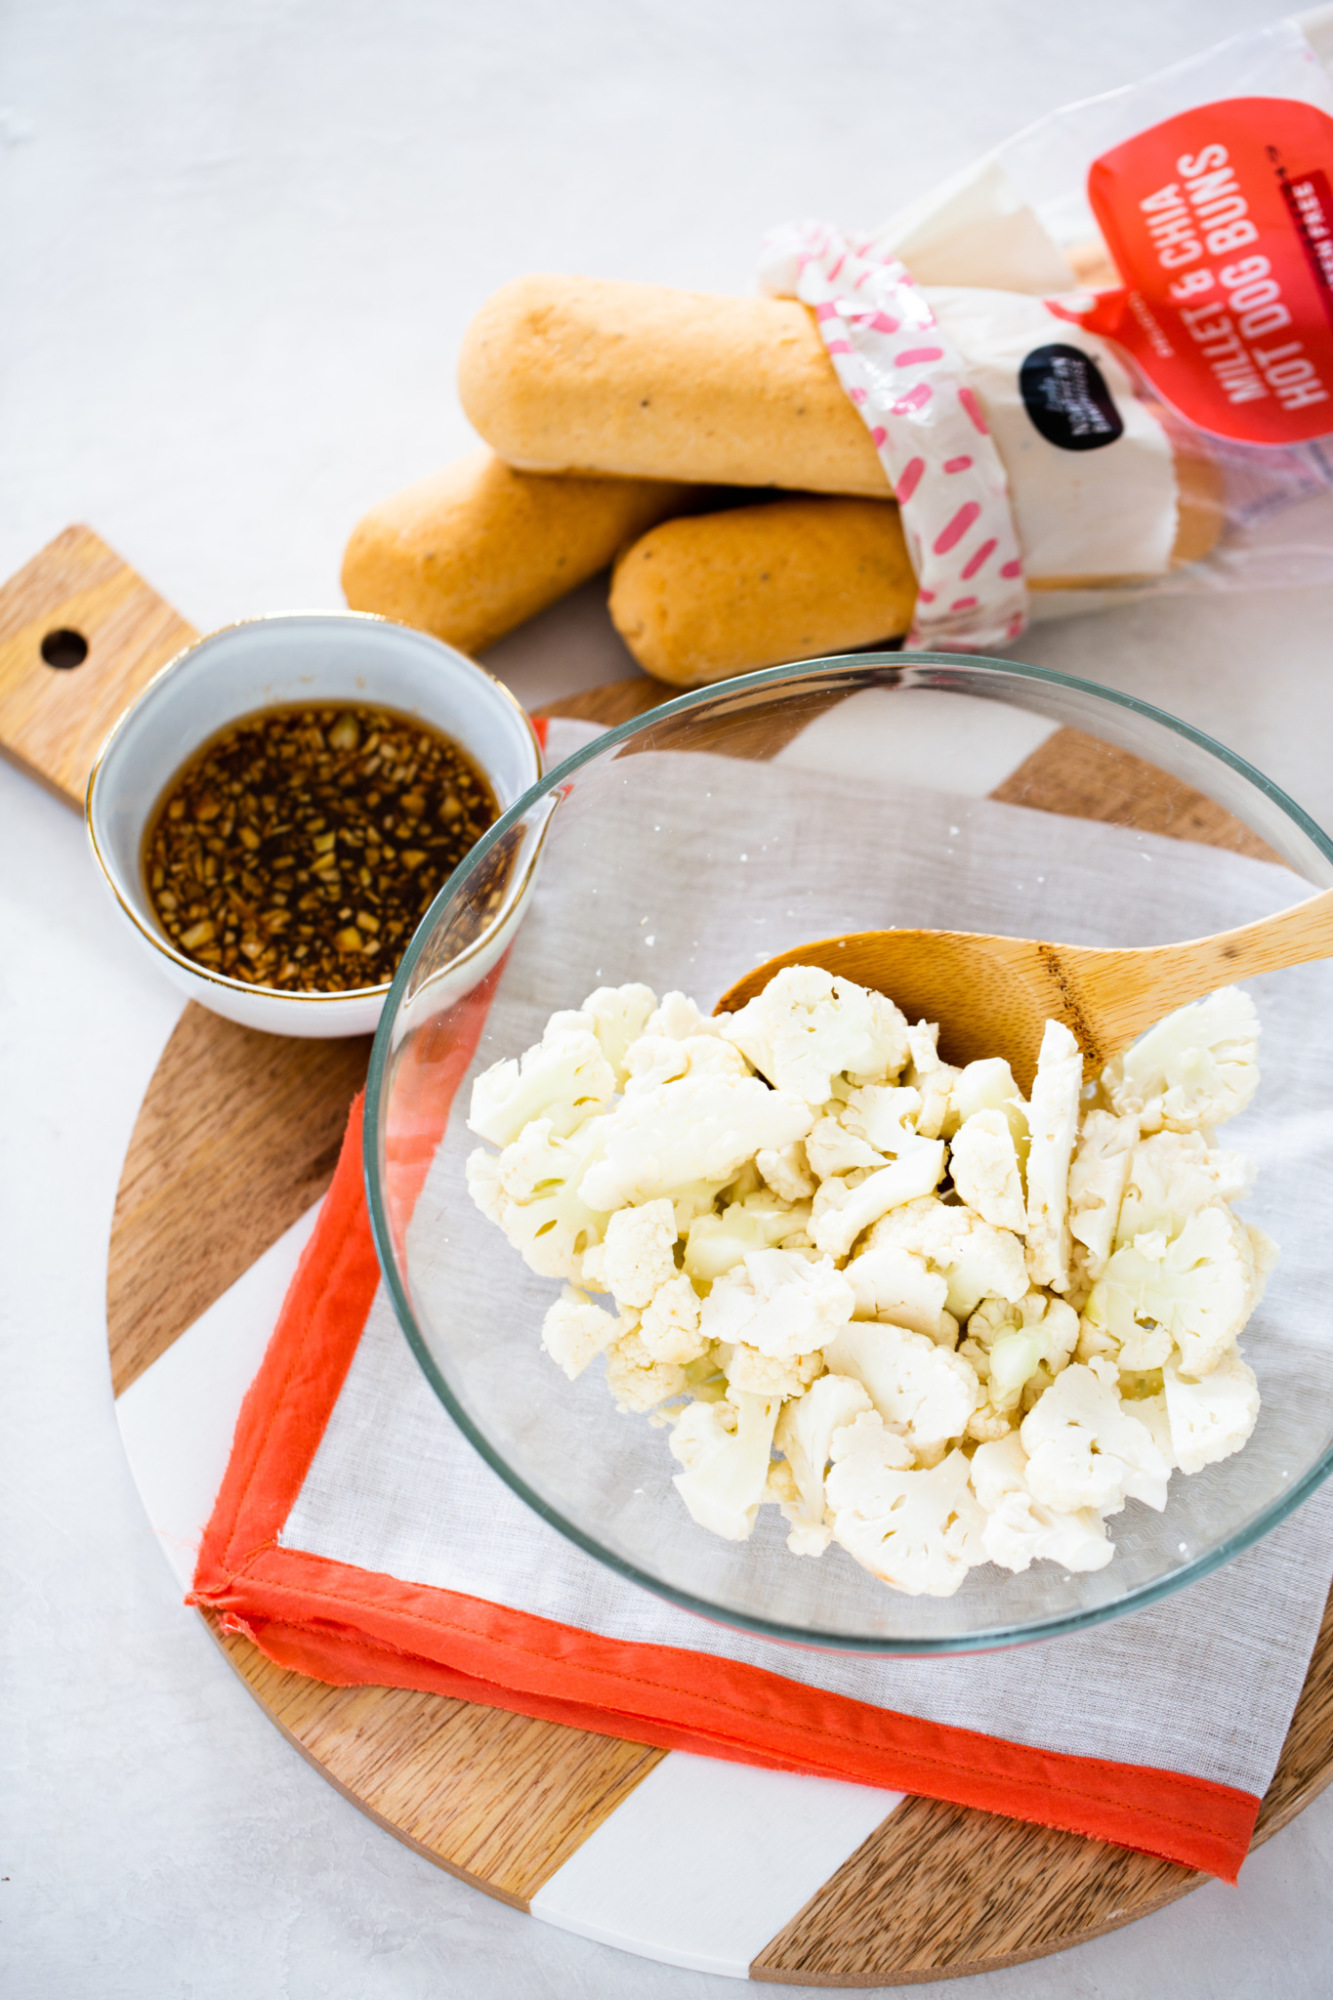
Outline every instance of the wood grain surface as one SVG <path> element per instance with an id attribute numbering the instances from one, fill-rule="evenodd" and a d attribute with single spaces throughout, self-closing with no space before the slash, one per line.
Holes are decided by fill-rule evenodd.
<path id="1" fill-rule="evenodd" d="M 296 1748 L 350 1799 L 409 1845 L 461 1878 L 520 1909 L 667 1752 L 603 1736 L 447 1697 L 401 1689 L 331 1687 L 277 1666 L 245 1637 L 223 1632 L 215 1616 L 203 1614 L 212 1634 L 247 1687 Z"/>
<path id="2" fill-rule="evenodd" d="M 199 635 L 88 527 L 69 527 L 0 589 L 0 751 L 53 791 L 81 809 L 88 776 L 102 742 L 130 700 L 160 668 Z M 46 663 L 42 643 L 58 632 L 75 634 L 87 644 L 86 658 L 64 670 Z"/>
<path id="3" fill-rule="evenodd" d="M 193 1006 L 185 1011 L 151 1083 L 132 1136 L 116 1204 L 108 1272 L 108 1333 L 116 1389 L 134 1380 L 321 1195 L 330 1177 L 349 1101 L 363 1077 L 368 1043 L 295 1043 L 249 1033 Z M 215 1640 L 268 1716 L 331 1782 L 390 1831 L 448 1870 L 520 1909 L 660 1759 L 660 1751 L 433 1695 L 398 1690 L 332 1688 L 275 1666 L 248 1641 L 207 1621 Z M 753 1962 L 755 1979 L 834 1986 L 904 1983 L 989 1969 L 1058 1950 L 1163 1906 L 1201 1878 L 1148 1857 L 939 1803 L 913 1799 L 894 1812 Z M 0 594 L 0 747 L 74 804 L 98 741 L 127 697 L 193 633 L 87 530 L 70 530 Z M 1150 767 L 1109 766 L 1101 745 L 1086 755 L 1057 732 L 999 792 L 1034 809 L 1099 817 L 1254 853 L 1244 828 Z M 1333 1776 L 1333 1617 L 1328 1617 L 1260 1824 L 1260 1840 L 1291 1818 Z M 555 712 L 611 723 L 638 715 L 675 692 L 638 677 L 557 705 Z M 63 626 L 82 631 L 91 644 L 85 665 L 66 673 L 37 664 L 42 636 Z"/>

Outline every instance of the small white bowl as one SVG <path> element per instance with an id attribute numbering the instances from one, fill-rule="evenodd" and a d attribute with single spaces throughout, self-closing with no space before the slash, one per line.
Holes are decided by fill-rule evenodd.
<path id="1" fill-rule="evenodd" d="M 371 615 L 346 611 L 279 614 L 226 627 L 190 646 L 152 680 L 117 723 L 93 767 L 87 790 L 86 819 L 93 852 L 120 909 L 167 975 L 195 1001 L 243 1026 L 290 1036 L 329 1037 L 371 1032 L 377 1024 L 390 981 L 341 993 L 297 993 L 256 985 L 211 971 L 179 951 L 155 918 L 143 876 L 142 852 L 147 823 L 165 787 L 194 751 L 233 720 L 275 704 L 340 701 L 382 704 L 437 727 L 461 745 L 487 775 L 502 813 L 541 775 L 541 752 L 530 718 L 504 686 L 463 655 L 426 633 Z M 481 978 L 504 944 L 488 932 L 468 949 L 465 988 Z M 507 943 L 531 885 L 530 870 L 496 921 Z"/>

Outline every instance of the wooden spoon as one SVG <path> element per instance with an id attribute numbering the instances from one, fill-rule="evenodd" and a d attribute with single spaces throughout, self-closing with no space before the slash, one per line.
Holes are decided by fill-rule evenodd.
<path id="1" fill-rule="evenodd" d="M 736 981 L 720 999 L 717 1011 L 734 1011 L 760 991 L 785 965 L 814 964 L 890 996 L 912 1020 L 922 1018 L 941 1023 L 940 1050 L 955 1065 L 998 1054 L 1008 1058 L 1021 1088 L 1029 1089 L 1046 1018 L 1064 1022 L 1078 1039 L 1091 1075 L 1162 1016 L 1231 982 L 1333 954 L 1333 889 L 1257 922 L 1201 939 L 1152 948 L 1097 948 L 988 935 L 922 930 L 869 931 L 822 939 L 775 956 Z"/>

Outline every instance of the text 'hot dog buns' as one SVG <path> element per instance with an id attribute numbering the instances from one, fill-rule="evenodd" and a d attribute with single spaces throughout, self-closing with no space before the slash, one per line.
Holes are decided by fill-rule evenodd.
<path id="1" fill-rule="evenodd" d="M 682 686 L 702 685 L 757 668 L 857 647 L 904 634 L 910 625 L 917 590 L 896 505 L 890 501 L 815 498 L 786 500 L 670 521 L 649 531 L 621 556 L 614 571 L 610 603 L 613 621 L 641 666 L 656 677 Z"/>
<path id="2" fill-rule="evenodd" d="M 514 470 L 483 449 L 389 498 L 368 513 L 354 530 L 345 554 L 342 582 L 350 608 L 375 612 L 428 631 L 469 653 L 479 651 L 607 566 L 625 544 L 687 503 L 688 489 L 679 483 L 595 477 L 553 479 Z"/>
<path id="3" fill-rule="evenodd" d="M 506 283 L 481 309 L 465 337 L 459 367 L 460 401 L 479 434 L 511 465 L 546 472 L 594 471 L 635 477 L 888 497 L 889 484 L 867 430 L 833 371 L 809 309 L 795 301 L 696 294 L 658 286 L 535 274 Z"/>

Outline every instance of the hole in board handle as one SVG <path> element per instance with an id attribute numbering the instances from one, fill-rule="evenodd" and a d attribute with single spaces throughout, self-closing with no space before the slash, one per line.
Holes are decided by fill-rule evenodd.
<path id="1" fill-rule="evenodd" d="M 47 633 L 41 642 L 40 650 L 43 660 L 51 667 L 58 670 L 69 670 L 81 665 L 87 657 L 89 649 L 88 641 L 80 632 L 67 628 L 60 628 Z"/>

